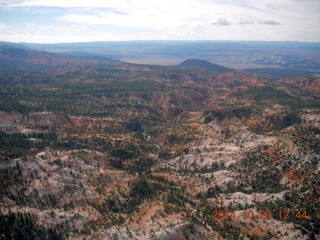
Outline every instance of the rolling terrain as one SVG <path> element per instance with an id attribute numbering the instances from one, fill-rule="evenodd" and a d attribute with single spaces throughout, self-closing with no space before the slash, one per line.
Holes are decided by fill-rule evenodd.
<path id="1" fill-rule="evenodd" d="M 283 75 L 271 72 L 267 74 L 237 70 L 195 58 L 190 49 L 190 56 L 176 64 L 167 66 L 129 63 L 104 57 L 64 55 L 65 46 L 60 45 L 60 54 L 36 50 L 44 46 L 38 45 L 25 47 L 4 43 L 0 48 L 0 233 L 1 239 L 233 239 L 320 239 L 320 162 L 320 78 L 315 74 L 319 69 L 306 69 L 313 74 L 300 75 L 302 68 L 290 67 L 296 70 L 294 77 L 290 72 Z M 316 60 L 310 60 L 309 66 L 316 64 Z M 47 46 L 58 50 L 58 45 Z M 81 47 L 74 44 L 75 51 Z M 287 69 L 277 66 L 282 72 Z"/>
<path id="2" fill-rule="evenodd" d="M 187 59 L 201 59 L 234 69 L 244 70 L 254 73 L 270 74 L 279 77 L 291 77 L 319 75 L 319 61 L 320 47 L 319 43 L 293 42 L 279 42 L 239 41 L 127 41 L 122 42 L 103 42 L 56 44 L 24 44 L 30 47 L 39 50 L 66 54 L 74 56 L 82 56 L 103 58 L 107 57 L 133 63 L 167 65 L 177 65 Z"/>

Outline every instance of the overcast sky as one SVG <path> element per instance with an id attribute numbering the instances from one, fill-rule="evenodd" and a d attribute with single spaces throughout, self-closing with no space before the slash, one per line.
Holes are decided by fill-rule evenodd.
<path id="1" fill-rule="evenodd" d="M 297 41 L 320 42 L 320 0 L 185 0 L 41 0 L 0 0 L 0 41 L 26 42 L 43 43 L 129 40 L 252 40 L 275 41 Z"/>

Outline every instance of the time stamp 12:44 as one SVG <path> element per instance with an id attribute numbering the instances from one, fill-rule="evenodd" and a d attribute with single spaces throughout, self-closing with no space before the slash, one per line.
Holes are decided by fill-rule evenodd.
<path id="1" fill-rule="evenodd" d="M 221 211 L 215 210 L 213 212 L 213 219 L 241 219 L 239 218 L 248 219 L 268 219 L 266 220 L 272 219 L 275 214 L 277 214 L 277 218 L 281 220 L 287 220 L 293 217 L 293 218 L 300 219 L 306 219 L 307 217 L 307 211 L 300 211 L 281 210 L 277 213 L 273 213 L 269 210 L 260 210 L 260 214 L 257 213 L 252 210 L 248 210 L 236 211 L 238 212 L 237 214 L 235 210 L 230 212 L 226 210 L 227 211 L 219 210 Z"/>

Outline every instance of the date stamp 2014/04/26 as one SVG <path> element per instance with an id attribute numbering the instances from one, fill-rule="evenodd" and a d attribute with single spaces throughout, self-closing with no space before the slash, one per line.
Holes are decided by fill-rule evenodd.
<path id="1" fill-rule="evenodd" d="M 291 210 L 280 210 L 277 212 L 271 212 L 271 210 L 260 210 L 260 212 L 257 212 L 252 210 L 230 211 L 230 212 L 226 210 L 215 210 L 214 209 L 212 218 L 215 219 L 246 219 L 264 219 L 269 220 L 273 218 L 273 217 L 280 220 L 288 220 L 293 218 L 298 219 L 307 219 L 307 211 L 299 210 L 295 211 Z"/>

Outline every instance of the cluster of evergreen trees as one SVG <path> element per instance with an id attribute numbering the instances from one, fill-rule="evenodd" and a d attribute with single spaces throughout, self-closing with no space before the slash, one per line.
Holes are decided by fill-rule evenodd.
<path id="1" fill-rule="evenodd" d="M 0 214 L 0 239 L 3 240 L 12 239 L 23 240 L 32 239 L 36 240 L 51 239 L 65 239 L 65 235 L 62 229 L 54 228 L 46 228 L 43 226 L 37 224 L 34 217 L 28 213 L 10 213 L 6 215 Z"/>

